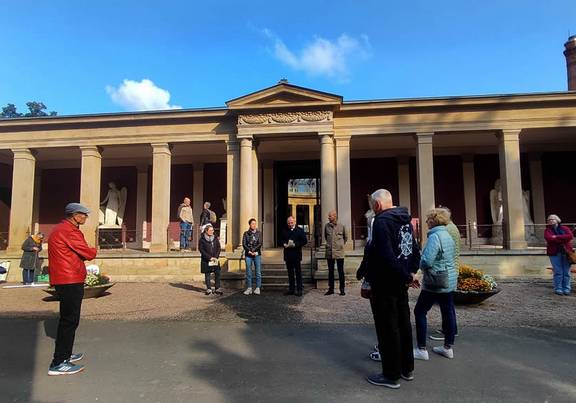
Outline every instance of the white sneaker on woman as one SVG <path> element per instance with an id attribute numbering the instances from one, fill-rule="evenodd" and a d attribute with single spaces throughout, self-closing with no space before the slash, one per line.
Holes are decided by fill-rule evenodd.
<path id="1" fill-rule="evenodd" d="M 261 293 L 260 289 L 258 286 L 254 291 L 253 293 L 256 295 L 260 295 Z"/>
<path id="2" fill-rule="evenodd" d="M 438 347 L 433 347 L 433 351 L 438 354 L 450 359 L 453 359 L 454 357 L 453 349 L 451 348 L 447 348 L 444 346 L 436 346 Z"/>
<path id="3" fill-rule="evenodd" d="M 429 360 L 429 355 L 427 350 L 426 349 L 414 348 L 413 351 L 414 359 L 421 360 Z"/>
<path id="4" fill-rule="evenodd" d="M 244 295 L 251 295 L 252 293 L 252 288 L 251 287 L 247 288 L 244 292 Z"/>

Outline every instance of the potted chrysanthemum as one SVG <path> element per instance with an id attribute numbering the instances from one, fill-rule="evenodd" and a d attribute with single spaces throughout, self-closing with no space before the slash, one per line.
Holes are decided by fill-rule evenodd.
<path id="1" fill-rule="evenodd" d="M 97 298 L 103 296 L 107 290 L 116 283 L 111 282 L 111 277 L 105 274 L 88 272 L 84 284 L 84 298 Z M 43 290 L 52 295 L 56 297 L 56 290 L 53 287 Z"/>
<path id="2" fill-rule="evenodd" d="M 454 296 L 454 300 L 456 304 L 478 304 L 501 291 L 493 277 L 484 273 L 480 270 L 474 268 L 468 265 L 460 265 L 459 270 L 457 286 Z"/>

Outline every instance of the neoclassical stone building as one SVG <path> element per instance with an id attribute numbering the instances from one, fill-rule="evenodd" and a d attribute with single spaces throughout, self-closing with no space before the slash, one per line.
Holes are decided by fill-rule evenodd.
<path id="1" fill-rule="evenodd" d="M 328 210 L 337 210 L 341 221 L 351 229 L 355 240 L 349 247 L 361 245 L 365 230 L 366 195 L 378 188 L 389 188 L 398 204 L 409 207 L 416 220 L 427 210 L 439 204 L 450 207 L 468 245 L 490 243 L 492 227 L 490 192 L 498 178 L 501 182 L 503 249 L 531 255 L 527 247 L 523 191 L 530 191 L 529 216 L 541 231 L 547 213 L 555 212 L 567 222 L 576 222 L 572 163 L 576 155 L 576 88 L 566 92 L 385 100 L 347 101 L 340 96 L 283 82 L 227 102 L 225 108 L 198 109 L 0 120 L 0 243 L 6 257 L 16 256 L 28 232 L 40 230 L 48 234 L 60 218 L 64 204 L 78 200 L 97 212 L 110 182 L 127 189 L 123 240 L 130 248 L 157 256 L 168 253 L 178 239 L 177 206 L 186 195 L 193 200 L 194 215 L 198 218 L 203 200 L 210 200 L 219 217 L 226 216 L 225 249 L 232 257 L 250 217 L 255 217 L 261 224 L 266 249 L 277 247 L 277 236 L 290 210 L 287 183 L 295 179 L 318 179 L 317 212 L 325 224 Z M 89 243 L 95 244 L 99 235 L 97 214 L 93 214 L 83 229 Z M 574 74 L 576 38 L 572 37 L 565 46 L 569 70 Z"/>

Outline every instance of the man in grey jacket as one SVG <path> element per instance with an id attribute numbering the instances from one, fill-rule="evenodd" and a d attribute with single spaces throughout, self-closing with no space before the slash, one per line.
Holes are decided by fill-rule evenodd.
<path id="1" fill-rule="evenodd" d="M 337 211 L 329 211 L 328 216 L 329 221 L 325 226 L 324 231 L 324 235 L 326 242 L 326 255 L 329 273 L 329 288 L 325 295 L 330 295 L 334 294 L 334 267 L 336 262 L 339 278 L 339 287 L 341 296 L 345 296 L 345 285 L 344 262 L 345 252 L 344 247 L 348 239 L 347 232 L 345 226 L 337 222 Z"/>

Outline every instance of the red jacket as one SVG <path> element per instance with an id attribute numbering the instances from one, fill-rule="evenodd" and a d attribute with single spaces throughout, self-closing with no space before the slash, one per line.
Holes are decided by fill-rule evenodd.
<path id="1" fill-rule="evenodd" d="M 85 260 L 93 260 L 96 256 L 97 250 L 88 246 L 82 233 L 79 228 L 67 220 L 63 220 L 61 223 L 55 226 L 49 238 L 48 245 L 49 267 L 49 276 L 51 285 L 70 284 L 84 283 L 86 274 Z"/>
<path id="2" fill-rule="evenodd" d="M 571 242 L 573 238 L 572 231 L 566 226 L 559 226 L 560 230 L 564 233 L 560 235 L 556 235 L 553 230 L 549 227 L 546 228 L 544 235 L 547 245 L 547 256 L 553 256 L 559 254 L 560 248 L 564 248 L 566 250 L 573 251 L 573 246 L 572 248 Z"/>

